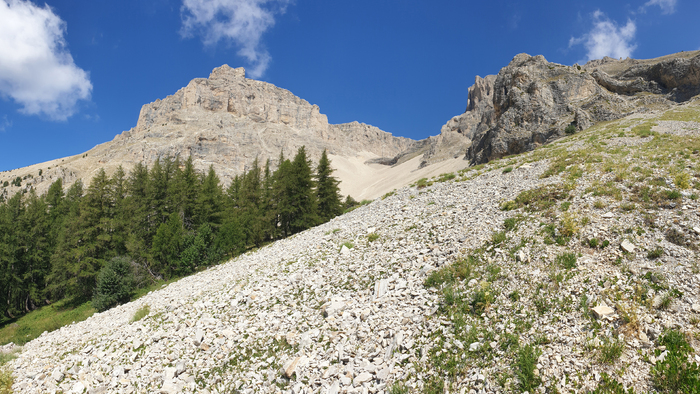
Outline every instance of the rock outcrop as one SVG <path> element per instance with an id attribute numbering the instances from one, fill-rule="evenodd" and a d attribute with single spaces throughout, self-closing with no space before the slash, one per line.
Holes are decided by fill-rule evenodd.
<path id="1" fill-rule="evenodd" d="M 549 62 L 542 56 L 518 55 L 495 76 L 477 77 L 475 84 L 468 90 L 468 103 L 465 113 L 453 118 L 443 127 L 439 136 L 430 138 L 430 146 L 423 158 L 423 166 L 460 155 L 474 164 L 529 150 L 562 136 L 567 126 L 572 125 L 578 130 L 582 130 L 598 122 L 618 119 L 630 114 L 661 108 L 667 108 L 686 101 L 700 93 L 700 51 L 686 52 L 648 60 L 616 60 L 609 58 L 592 61 L 583 66 L 566 66 Z"/>

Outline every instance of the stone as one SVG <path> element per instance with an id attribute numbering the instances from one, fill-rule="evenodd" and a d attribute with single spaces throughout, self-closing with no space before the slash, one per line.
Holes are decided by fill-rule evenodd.
<path id="1" fill-rule="evenodd" d="M 627 240 L 623 240 L 620 246 L 623 251 L 627 253 L 634 253 L 634 252 L 636 248 L 634 244 Z"/>
<path id="2" fill-rule="evenodd" d="M 600 216 L 603 218 L 614 218 L 615 216 L 616 215 L 612 212 L 607 212 L 604 214 Z"/>
<path id="3" fill-rule="evenodd" d="M 369 381 L 372 379 L 372 374 L 367 372 L 363 372 L 358 375 L 357 375 L 353 381 L 353 384 L 356 385 L 356 386 Z"/>
<path id="4" fill-rule="evenodd" d="M 304 355 L 293 359 L 289 359 L 283 366 L 283 372 L 287 378 L 291 378 L 295 373 L 297 368 L 305 364 L 307 359 Z"/>
<path id="5" fill-rule="evenodd" d="M 475 343 L 471 343 L 469 347 L 469 351 L 474 352 L 479 350 L 482 344 L 479 342 L 473 342 Z"/>
<path id="6" fill-rule="evenodd" d="M 696 313 L 700 313 L 700 304 L 696 303 L 694 304 L 692 304 L 691 307 L 692 311 Z"/>
<path id="7" fill-rule="evenodd" d="M 388 281 L 385 279 L 383 279 L 376 282 L 375 283 L 374 294 L 374 298 L 377 299 L 381 298 L 387 293 L 388 289 Z"/>
<path id="8" fill-rule="evenodd" d="M 592 310 L 596 319 L 601 319 L 608 316 L 613 314 L 614 310 L 609 307 L 604 303 L 603 303 L 593 308 L 592 309 Z"/>
<path id="9" fill-rule="evenodd" d="M 71 389 L 71 393 L 82 394 L 85 390 L 86 389 L 85 385 L 81 382 L 77 382 L 75 383 L 74 383 Z"/>
<path id="10" fill-rule="evenodd" d="M 340 250 L 340 254 L 343 255 L 348 255 L 350 253 L 350 249 L 345 245 L 342 245 L 341 249 Z"/>

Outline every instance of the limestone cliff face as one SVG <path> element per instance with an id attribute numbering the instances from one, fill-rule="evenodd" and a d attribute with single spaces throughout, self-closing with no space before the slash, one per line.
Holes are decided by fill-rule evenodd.
<path id="1" fill-rule="evenodd" d="M 24 188 L 33 187 L 41 194 L 58 176 L 68 185 L 80 178 L 87 184 L 101 167 L 111 174 L 120 164 L 127 171 L 140 161 L 149 165 L 158 158 L 167 155 L 179 155 L 183 158 L 191 156 L 197 169 L 206 170 L 211 164 L 225 185 L 236 175 L 249 168 L 257 157 L 261 166 L 269 158 L 276 167 L 281 150 L 288 158 L 293 156 L 299 147 L 304 146 L 311 159 L 316 162 L 325 148 L 331 154 L 350 157 L 391 158 L 410 148 L 417 142 L 406 138 L 396 137 L 375 127 L 357 122 L 337 125 L 329 124 L 326 115 L 321 114 L 319 108 L 296 96 L 289 91 L 261 81 L 246 79 L 244 68 L 234 69 L 226 65 L 213 69 L 209 78 L 197 78 L 172 95 L 143 106 L 135 127 L 116 136 L 112 141 L 102 144 L 83 154 L 33 166 L 36 170 L 14 170 L 20 175 L 35 174 L 22 183 Z M 43 169 L 41 177 L 37 175 L 38 169 Z"/>
<path id="2" fill-rule="evenodd" d="M 572 124 L 580 131 L 597 122 L 616 119 L 634 113 L 669 107 L 687 100 L 700 93 L 700 51 L 676 54 L 649 60 L 616 60 L 609 58 L 592 61 L 583 66 L 566 66 L 549 62 L 542 56 L 518 55 L 495 76 L 477 77 L 475 84 L 468 90 L 468 103 L 465 113 L 453 118 L 443 127 L 439 136 L 430 138 L 430 148 L 423 157 L 423 166 L 452 157 L 461 156 L 475 164 L 526 151 L 564 135 L 564 129 Z"/>

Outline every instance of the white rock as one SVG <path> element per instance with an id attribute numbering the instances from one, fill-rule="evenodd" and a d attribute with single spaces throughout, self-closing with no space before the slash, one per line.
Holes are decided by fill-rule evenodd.
<path id="1" fill-rule="evenodd" d="M 620 246 L 622 250 L 628 253 L 632 253 L 634 252 L 636 248 L 634 244 L 633 244 L 627 240 L 623 240 Z"/>

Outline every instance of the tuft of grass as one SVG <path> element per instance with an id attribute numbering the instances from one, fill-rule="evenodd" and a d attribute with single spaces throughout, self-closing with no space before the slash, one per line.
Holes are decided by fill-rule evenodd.
<path id="1" fill-rule="evenodd" d="M 379 238 L 379 235 L 375 233 L 372 233 L 368 234 L 367 238 L 369 242 L 373 242 Z"/>
<path id="2" fill-rule="evenodd" d="M 150 309 L 149 305 L 145 304 L 142 307 L 137 310 L 131 320 L 131 322 L 136 322 L 144 318 L 150 313 Z"/>
<path id="3" fill-rule="evenodd" d="M 572 269 L 576 267 L 577 257 L 576 253 L 572 252 L 567 252 L 569 253 L 563 253 L 557 256 L 557 260 L 558 264 L 567 269 Z"/>
<path id="4" fill-rule="evenodd" d="M 491 240 L 492 244 L 496 246 L 501 244 L 506 241 L 507 237 L 505 231 L 502 231 L 498 232 L 493 232 L 492 235 Z"/>
<path id="5" fill-rule="evenodd" d="M 601 344 L 599 348 L 599 352 L 598 356 L 601 363 L 608 364 L 614 364 L 621 356 L 624 349 L 624 342 L 617 340 L 609 339 L 605 339 Z"/>
<path id="6" fill-rule="evenodd" d="M 559 185 L 547 185 L 532 189 L 523 191 L 515 198 L 514 203 L 516 208 L 524 207 L 530 211 L 542 211 L 552 207 L 559 201 L 567 199 L 571 196 Z"/>
<path id="7" fill-rule="evenodd" d="M 395 190 L 393 191 L 391 191 L 386 193 L 382 196 L 382 200 L 384 200 L 389 197 L 394 195 L 395 194 Z"/>
<path id="8" fill-rule="evenodd" d="M 689 174 L 685 172 L 681 172 L 676 175 L 674 179 L 674 183 L 678 188 L 683 189 L 688 189 L 690 186 L 690 176 Z"/>
<path id="9" fill-rule="evenodd" d="M 513 168 L 512 166 L 507 166 L 509 167 L 504 168 L 502 172 L 503 173 L 505 174 L 508 173 L 512 172 Z"/>
<path id="10" fill-rule="evenodd" d="M 342 249 L 342 246 L 344 246 L 348 248 L 348 249 L 352 249 L 354 246 L 353 242 L 347 241 L 342 244 L 341 245 L 340 249 Z"/>
<path id="11" fill-rule="evenodd" d="M 647 253 L 647 257 L 651 259 L 656 259 L 662 256 L 664 251 L 663 250 L 661 247 L 656 247 L 655 249 L 651 250 Z"/>
<path id="12" fill-rule="evenodd" d="M 515 374 L 519 381 L 518 385 L 521 392 L 533 392 L 542 382 L 540 376 L 536 375 L 534 371 L 535 371 L 537 360 L 541 354 L 541 350 L 531 345 L 521 346 L 518 351 L 515 364 Z"/>

